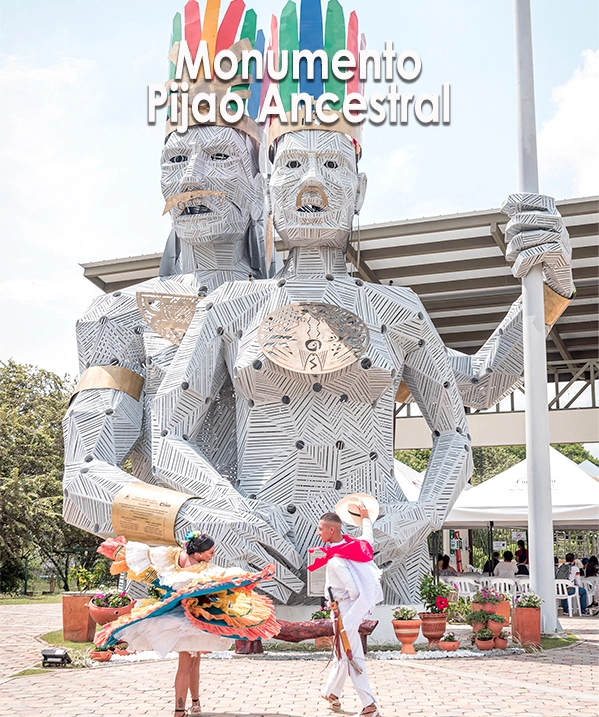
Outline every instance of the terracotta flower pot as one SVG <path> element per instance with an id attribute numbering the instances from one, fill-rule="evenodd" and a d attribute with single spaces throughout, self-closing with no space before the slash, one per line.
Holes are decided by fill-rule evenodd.
<path id="1" fill-rule="evenodd" d="M 115 655 L 127 656 L 128 655 L 134 654 L 134 653 L 127 650 L 128 649 L 123 649 L 116 647 L 115 647 L 113 651 Z"/>
<path id="2" fill-rule="evenodd" d="M 420 632 L 421 620 L 417 619 L 413 619 L 411 620 L 392 620 L 393 629 L 398 640 L 402 645 L 401 654 L 415 654 L 416 652 L 413 644 L 418 637 Z"/>
<path id="3" fill-rule="evenodd" d="M 484 602 L 486 603 L 472 603 L 471 606 L 472 611 L 483 610 L 487 612 L 493 612 L 493 613 L 497 612 L 497 608 L 498 604 L 496 603 Z"/>
<path id="4" fill-rule="evenodd" d="M 65 640 L 73 642 L 92 642 L 95 633 L 96 625 L 87 608 L 87 604 L 90 599 L 90 595 L 75 593 L 65 593 L 62 597 L 63 636 Z"/>
<path id="5" fill-rule="evenodd" d="M 105 662 L 110 660 L 112 656 L 112 652 L 109 650 L 104 651 L 94 651 L 90 652 L 90 656 L 92 660 L 100 662 Z"/>
<path id="6" fill-rule="evenodd" d="M 444 641 L 440 640 L 438 644 L 439 648 L 444 651 L 456 651 L 460 645 L 460 641 Z"/>
<path id="7" fill-rule="evenodd" d="M 89 613 L 95 622 L 99 625 L 104 625 L 117 619 L 121 616 L 130 613 L 133 608 L 135 603 L 132 599 L 129 604 L 121 608 L 101 607 L 96 606 L 91 599 L 88 604 Z"/>
<path id="8" fill-rule="evenodd" d="M 497 622 L 490 620 L 489 620 L 487 624 L 487 626 L 493 633 L 496 638 L 501 632 L 504 627 L 504 623 Z"/>
<path id="9" fill-rule="evenodd" d="M 521 608 L 515 607 L 512 612 L 512 632 L 514 639 L 524 647 L 541 647 L 540 628 L 540 608 Z"/>
<path id="10" fill-rule="evenodd" d="M 418 614 L 422 621 L 421 627 L 423 636 L 428 639 L 428 648 L 436 647 L 446 631 L 446 617 L 445 613 L 430 613 L 422 612 Z"/>
<path id="11" fill-rule="evenodd" d="M 476 622 L 478 623 L 473 623 L 472 628 L 474 633 L 477 633 L 479 630 L 484 628 L 485 626 L 486 628 L 486 624 L 481 622 Z"/>
<path id="12" fill-rule="evenodd" d="M 475 637 L 475 642 L 477 647 L 481 650 L 490 650 L 494 648 L 494 639 L 482 641 L 476 638 Z"/>
<path id="13" fill-rule="evenodd" d="M 320 650 L 325 650 L 330 651 L 333 647 L 334 637 L 324 636 L 322 637 L 316 637 L 314 641 L 316 648 Z"/>
<path id="14" fill-rule="evenodd" d="M 509 626 L 511 623 L 511 600 L 505 600 L 497 604 L 497 608 L 496 613 L 506 618 L 504 624 L 503 622 L 503 627 Z"/>
<path id="15" fill-rule="evenodd" d="M 499 637 L 495 637 L 494 640 L 494 647 L 498 649 L 502 649 L 502 650 L 507 648 L 508 641 L 505 639 Z"/>

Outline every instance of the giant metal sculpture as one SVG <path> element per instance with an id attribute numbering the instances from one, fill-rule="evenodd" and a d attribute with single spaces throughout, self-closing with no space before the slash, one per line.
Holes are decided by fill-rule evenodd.
<path id="1" fill-rule="evenodd" d="M 349 125 L 341 116 L 333 126 L 271 123 L 268 144 L 273 164 L 268 203 L 277 231 L 290 252 L 284 268 L 273 280 L 221 282 L 229 277 L 213 271 L 201 286 L 215 290 L 198 304 L 193 320 L 173 320 L 166 340 L 142 322 L 143 315 L 152 326 L 153 300 L 161 313 L 184 309 L 184 303 L 160 298 L 160 294 L 181 294 L 180 285 L 191 286 L 190 296 L 198 291 L 198 280 L 167 279 L 99 299 L 78 327 L 83 376 L 66 420 L 65 518 L 102 536 L 117 531 L 161 542 L 182 536 L 191 524 L 213 533 L 227 561 L 255 568 L 277 558 L 277 578 L 266 588 L 283 602 L 302 589 L 301 566 L 319 516 L 350 491 L 367 491 L 377 496 L 384 510 L 376 525 L 377 561 L 384 568 L 387 599 L 410 599 L 428 559 L 425 537 L 440 526 L 471 473 L 471 447 L 463 406 L 488 407 L 508 394 L 522 380 L 521 311 L 519 301 L 475 357 L 446 350 L 417 296 L 410 289 L 368 284 L 347 274 L 345 253 L 354 217 L 363 204 L 367 178 L 356 170 L 361 148 L 359 125 Z M 171 134 L 165 148 L 163 178 L 165 198 L 176 196 L 170 205 L 181 246 L 179 262 L 195 268 L 207 245 L 216 257 L 225 245 L 229 271 L 247 272 L 245 240 L 252 218 L 260 214 L 255 192 L 259 181 L 251 144 L 238 130 L 202 127 L 181 136 Z M 555 310 L 548 324 L 555 320 L 572 293 L 568 238 L 552 199 L 535 195 L 513 196 L 507 201 L 509 251 L 517 276 L 542 261 Z M 398 391 L 405 400 L 416 400 L 432 432 L 433 449 L 419 501 L 409 504 L 395 479 L 392 446 L 394 404 Z M 295 3 L 289 2 L 282 13 L 279 48 L 299 46 Z M 214 221 L 214 210 L 228 199 L 242 209 L 235 223 Z M 331 0 L 326 20 L 345 32 L 338 2 Z M 118 468 L 133 448 L 135 481 Z M 237 158 L 237 173 L 226 173 L 232 156 Z M 107 375 L 115 379 L 111 387 L 97 384 Z M 229 442 L 236 437 L 236 456 L 232 457 Z M 358 33 L 355 15 L 348 32 Z M 326 88 L 309 87 L 315 97 Z M 301 89 L 289 82 L 289 93 Z"/>

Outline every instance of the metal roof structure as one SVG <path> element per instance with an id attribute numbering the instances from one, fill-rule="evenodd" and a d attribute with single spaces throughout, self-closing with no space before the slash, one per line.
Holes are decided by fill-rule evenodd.
<path id="1" fill-rule="evenodd" d="M 356 272 L 367 281 L 411 287 L 420 297 L 446 345 L 467 353 L 476 352 L 506 314 L 511 304 L 521 293 L 520 281 L 514 278 L 504 257 L 506 217 L 497 209 L 369 225 L 361 228 L 359 242 L 359 265 L 357 237 L 349 248 L 348 257 L 357 267 Z M 578 362 L 598 357 L 599 349 L 599 197 L 564 200 L 556 203 L 570 234 L 573 248 L 573 271 L 577 292 L 575 298 L 553 328 L 547 346 L 548 360 Z M 107 293 L 157 276 L 161 253 L 83 264 L 84 276 Z M 277 250 L 282 251 L 283 247 L 277 241 Z"/>

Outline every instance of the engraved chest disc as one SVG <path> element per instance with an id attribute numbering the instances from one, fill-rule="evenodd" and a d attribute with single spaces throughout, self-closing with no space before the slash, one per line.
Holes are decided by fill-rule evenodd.
<path id="1" fill-rule="evenodd" d="M 351 312 L 341 307 L 322 303 L 303 302 L 286 305 L 276 310 L 264 319 L 258 330 L 258 339 L 260 346 L 266 357 L 281 367 L 294 371 L 309 374 L 325 374 L 344 368 L 354 363 L 363 355 L 369 342 L 368 328 L 360 318 Z"/>

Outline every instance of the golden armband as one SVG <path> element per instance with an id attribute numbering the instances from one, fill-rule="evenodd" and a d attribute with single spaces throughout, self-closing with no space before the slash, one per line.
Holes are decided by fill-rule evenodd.
<path id="1" fill-rule="evenodd" d="M 564 298 L 545 284 L 544 285 L 544 323 L 548 326 L 552 326 L 559 318 L 573 299 L 575 295 L 575 292 L 571 298 Z"/>
<path id="2" fill-rule="evenodd" d="M 80 379 L 71 400 L 80 392 L 86 390 L 107 388 L 121 391 L 139 401 L 142 391 L 144 383 L 144 378 L 135 372 L 123 367 L 108 365 L 97 366 L 93 366 L 85 370 Z"/>
<path id="3" fill-rule="evenodd" d="M 193 496 L 139 481 L 135 481 L 130 483 L 118 492 L 112 506 L 112 519 L 113 529 L 117 535 L 122 535 L 129 540 L 142 542 L 151 545 L 177 545 L 175 538 L 174 527 L 177 514 L 182 505 Z"/>

